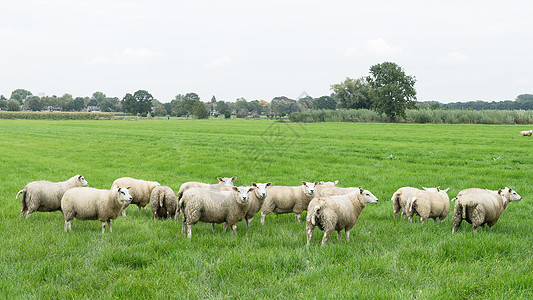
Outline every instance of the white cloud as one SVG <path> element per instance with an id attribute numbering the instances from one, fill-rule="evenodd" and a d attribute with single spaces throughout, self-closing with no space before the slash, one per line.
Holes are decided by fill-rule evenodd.
<path id="1" fill-rule="evenodd" d="M 394 55 L 398 54 L 402 52 L 402 48 L 388 44 L 385 40 L 381 39 L 373 39 L 368 41 L 367 40 L 366 45 L 367 53 L 378 56 L 383 56 Z"/>
<path id="2" fill-rule="evenodd" d="M 443 56 L 439 57 L 439 61 L 441 62 L 448 63 L 459 63 L 468 61 L 468 57 L 466 54 L 456 51 L 452 52 L 450 52 L 446 54 Z"/>
<path id="3" fill-rule="evenodd" d="M 121 52 L 114 52 L 109 55 L 99 56 L 93 58 L 90 62 L 97 64 L 127 64 L 143 60 L 154 57 L 160 55 L 160 53 L 151 50 L 146 48 L 138 49 L 131 48 L 127 48 Z"/>
<path id="4" fill-rule="evenodd" d="M 224 57 L 213 59 L 207 66 L 207 68 L 212 69 L 221 68 L 229 65 L 232 63 L 232 59 L 228 56 L 224 56 Z"/>

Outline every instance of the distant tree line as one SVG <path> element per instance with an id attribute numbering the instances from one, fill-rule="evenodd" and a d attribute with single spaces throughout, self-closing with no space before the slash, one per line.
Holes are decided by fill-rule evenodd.
<path id="1" fill-rule="evenodd" d="M 96 92 L 90 97 L 75 97 L 67 93 L 62 96 L 35 96 L 29 91 L 22 89 L 14 90 L 8 100 L 0 94 L 0 110 L 16 111 L 20 110 L 41 111 L 83 111 L 122 112 L 134 115 L 173 116 L 204 119 L 210 116 L 230 118 L 233 114 L 238 118 L 266 116 L 273 118 L 282 117 L 311 110 L 324 110 L 363 109 L 372 110 L 389 122 L 406 118 L 406 109 L 432 109 L 507 110 L 533 110 L 533 94 L 521 94 L 514 101 L 488 102 L 481 101 L 459 102 L 444 104 L 434 101 L 417 102 L 415 89 L 416 77 L 405 74 L 403 68 L 392 62 L 385 62 L 372 66 L 369 70 L 369 75 L 355 79 L 347 78 L 342 82 L 331 85 L 332 94 L 314 98 L 307 96 L 296 100 L 283 96 L 275 97 L 269 102 L 261 100 L 248 101 L 244 98 L 238 98 L 233 101 L 222 101 L 213 96 L 209 102 L 202 102 L 196 93 L 179 94 L 170 102 L 162 103 L 153 97 L 148 91 L 142 90 L 127 94 L 121 99 L 114 97 L 108 97 L 102 92 Z"/>

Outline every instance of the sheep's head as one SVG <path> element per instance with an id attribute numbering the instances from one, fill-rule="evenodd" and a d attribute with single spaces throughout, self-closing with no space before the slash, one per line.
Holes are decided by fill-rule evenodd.
<path id="1" fill-rule="evenodd" d="M 509 202 L 512 201 L 521 201 L 522 199 L 522 197 L 515 191 L 510 188 L 506 187 L 503 189 L 501 195 L 505 197 Z"/>
<path id="2" fill-rule="evenodd" d="M 317 184 L 318 186 L 318 182 L 313 182 L 315 183 L 309 182 L 307 182 L 303 181 L 302 184 L 304 188 L 304 193 L 309 196 L 311 196 L 315 194 L 315 188 Z"/>
<path id="3" fill-rule="evenodd" d="M 332 181 L 327 182 L 323 181 L 320 181 L 320 185 L 329 186 L 336 186 L 338 184 L 339 180 L 338 180 L 331 182 Z"/>
<path id="4" fill-rule="evenodd" d="M 252 185 L 255 189 L 255 192 L 258 198 L 262 199 L 262 200 L 266 198 L 267 194 L 267 187 L 271 185 L 271 183 L 252 183 Z"/>
<path id="5" fill-rule="evenodd" d="M 233 177 L 217 177 L 219 184 L 221 184 L 229 186 L 234 186 L 233 181 L 234 181 L 238 178 L 235 176 Z"/>
<path id="6" fill-rule="evenodd" d="M 364 204 L 370 203 L 373 204 L 377 204 L 379 200 L 373 195 L 370 191 L 362 189 L 363 188 L 359 187 L 359 192 L 363 197 Z"/>
<path id="7" fill-rule="evenodd" d="M 254 187 L 234 187 L 232 188 L 237 194 L 237 200 L 242 203 L 247 203 L 249 200 L 249 193 L 255 189 Z"/>
<path id="8" fill-rule="evenodd" d="M 133 199 L 129 192 L 130 187 L 125 187 L 127 188 L 121 187 L 120 186 L 117 190 L 117 191 L 119 195 L 119 201 L 126 203 L 127 202 L 131 202 Z"/>
<path id="9" fill-rule="evenodd" d="M 75 181 L 76 180 L 78 182 L 78 186 L 83 187 L 89 186 L 88 185 L 88 183 L 82 175 L 77 175 L 73 177 Z"/>

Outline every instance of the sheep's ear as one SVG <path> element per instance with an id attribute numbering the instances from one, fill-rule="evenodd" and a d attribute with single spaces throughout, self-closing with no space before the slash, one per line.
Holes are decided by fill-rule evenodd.
<path id="1" fill-rule="evenodd" d="M 304 181 L 302 181 L 302 185 L 306 185 L 306 182 Z"/>
<path id="2" fill-rule="evenodd" d="M 81 180 L 82 180 L 83 176 L 82 175 L 78 175 L 78 179 Z"/>
<path id="3" fill-rule="evenodd" d="M 235 176 L 231 178 L 231 181 L 234 181 L 238 178 Z"/>
<path id="4" fill-rule="evenodd" d="M 334 185 L 337 185 L 339 182 L 339 180 L 335 180 L 337 181 L 334 181 Z"/>
<path id="5" fill-rule="evenodd" d="M 360 188 L 359 186 L 360 194 L 363 194 L 363 190 L 361 186 Z"/>
<path id="6" fill-rule="evenodd" d="M 317 180 L 314 184 L 317 185 L 319 184 Z"/>
<path id="7" fill-rule="evenodd" d="M 498 194 L 501 194 L 502 192 L 502 190 L 500 188 L 498 191 Z"/>
<path id="8" fill-rule="evenodd" d="M 320 185 L 321 183 L 322 185 L 326 183 L 324 181 L 320 181 Z"/>
<path id="9" fill-rule="evenodd" d="M 238 192 L 238 188 L 234 186 L 232 188 L 233 190 Z"/>
<path id="10" fill-rule="evenodd" d="M 448 192 L 450 188 L 448 188 L 443 191 L 447 193 Z"/>
<path id="11" fill-rule="evenodd" d="M 217 180 L 221 182 L 224 180 L 220 177 L 217 177 Z"/>
<path id="12" fill-rule="evenodd" d="M 247 191 L 250 192 L 254 190 L 253 186 L 252 188 L 251 188 Z"/>
<path id="13" fill-rule="evenodd" d="M 439 193 L 440 190 L 440 186 L 439 186 L 436 188 Z"/>
<path id="14" fill-rule="evenodd" d="M 254 183 L 252 183 L 252 186 L 257 187 L 257 185 L 254 181 Z"/>
<path id="15" fill-rule="evenodd" d="M 510 187 L 508 191 L 510 194 L 512 191 L 512 189 Z"/>
<path id="16" fill-rule="evenodd" d="M 267 187 L 271 185 L 273 183 L 269 182 L 266 184 Z"/>

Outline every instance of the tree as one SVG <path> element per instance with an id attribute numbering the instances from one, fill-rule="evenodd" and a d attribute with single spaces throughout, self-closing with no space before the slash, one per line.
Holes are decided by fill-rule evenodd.
<path id="1" fill-rule="evenodd" d="M 144 90 L 139 90 L 135 92 L 133 96 L 137 102 L 137 113 L 141 114 L 141 115 L 145 116 L 152 111 L 152 103 L 153 97 L 151 94 Z"/>
<path id="2" fill-rule="evenodd" d="M 225 113 L 226 110 L 228 110 L 228 104 L 227 106 L 226 102 L 222 101 L 217 101 L 216 105 L 216 109 L 220 114 Z"/>
<path id="3" fill-rule="evenodd" d="M 30 91 L 23 89 L 17 89 L 13 91 L 12 92 L 10 99 L 14 99 L 18 101 L 21 106 L 29 96 L 32 96 L 32 94 Z"/>
<path id="4" fill-rule="evenodd" d="M 29 110 L 34 111 L 41 111 L 43 108 L 43 104 L 41 100 L 38 96 L 30 96 L 25 102 L 25 104 Z"/>
<path id="5" fill-rule="evenodd" d="M 109 112 L 120 111 L 119 104 L 119 99 L 115 97 L 111 98 L 106 98 L 100 102 L 99 102 L 97 106 L 99 107 L 102 112 Z"/>
<path id="6" fill-rule="evenodd" d="M 98 104 L 106 99 L 106 95 L 102 92 L 96 91 L 98 92 L 93 93 L 93 94 L 90 100 L 87 104 L 89 106 L 98 106 Z"/>
<path id="7" fill-rule="evenodd" d="M 327 96 L 323 96 L 313 100 L 312 104 L 312 108 L 315 109 L 323 109 L 332 110 L 336 109 L 337 105 L 337 100 L 333 97 Z"/>
<path id="8" fill-rule="evenodd" d="M 206 107 L 206 105 L 202 102 L 198 100 L 199 101 L 195 101 L 195 102 L 192 109 L 192 114 L 198 119 L 207 119 L 209 116 L 209 112 Z"/>
<path id="9" fill-rule="evenodd" d="M 211 99 L 210 103 L 216 103 L 217 101 L 215 96 L 213 95 Z"/>
<path id="10" fill-rule="evenodd" d="M 402 68 L 396 64 L 391 62 L 385 62 L 380 64 L 375 65 L 370 68 L 371 75 L 366 78 L 369 83 L 371 88 L 371 96 L 374 100 L 373 109 L 380 114 L 386 114 L 388 122 L 395 121 L 398 116 L 405 117 L 405 110 L 408 108 L 415 108 L 416 94 L 414 87 L 416 81 L 415 77 L 406 75 Z"/>
<path id="11" fill-rule="evenodd" d="M 0 110 L 4 110 L 7 109 L 7 101 L 2 95 L 0 98 Z"/>
<path id="12" fill-rule="evenodd" d="M 138 104 L 136 100 L 132 94 L 128 93 L 124 96 L 124 97 L 122 101 L 121 100 L 123 110 L 125 113 L 129 113 L 135 115 L 137 114 L 138 108 Z"/>
<path id="13" fill-rule="evenodd" d="M 370 94 L 370 86 L 364 77 L 357 79 L 348 78 L 343 82 L 336 84 L 331 85 L 331 89 L 334 91 L 334 96 L 339 103 L 339 107 L 349 109 L 370 109 L 372 106 L 372 100 Z"/>
<path id="14" fill-rule="evenodd" d="M 75 99 L 67 103 L 64 108 L 65 111 L 82 111 L 85 107 L 86 109 L 85 103 L 85 99 L 81 97 L 76 97 Z"/>
<path id="15" fill-rule="evenodd" d="M 7 103 L 7 110 L 10 111 L 19 111 L 21 110 L 19 101 L 15 99 L 10 99 Z"/>

